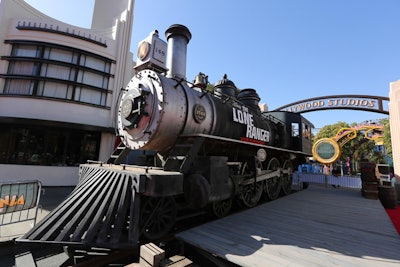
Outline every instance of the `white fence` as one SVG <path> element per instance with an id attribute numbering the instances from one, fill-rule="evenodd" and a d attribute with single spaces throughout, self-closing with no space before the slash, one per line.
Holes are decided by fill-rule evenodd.
<path id="1" fill-rule="evenodd" d="M 293 185 L 294 189 L 302 189 L 302 185 L 304 182 L 311 183 L 323 184 L 326 186 L 332 186 L 330 185 L 337 186 L 349 188 L 357 188 L 362 189 L 362 182 L 360 176 L 336 176 L 324 174 L 303 173 L 299 173 L 295 172 L 293 175 Z"/>

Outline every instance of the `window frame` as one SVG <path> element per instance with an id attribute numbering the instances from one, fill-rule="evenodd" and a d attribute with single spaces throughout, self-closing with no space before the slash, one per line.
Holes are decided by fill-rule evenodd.
<path id="1" fill-rule="evenodd" d="M 108 88 L 110 81 L 115 76 L 111 73 L 112 65 L 116 61 L 83 50 L 65 46 L 42 42 L 19 40 L 6 40 L 5 43 L 13 45 L 10 56 L 2 56 L 1 59 L 9 62 L 7 74 L 0 74 L 0 77 L 5 79 L 5 86 L 0 91 L 0 95 L 27 95 L 42 98 L 59 99 L 65 101 L 70 101 L 76 103 L 92 105 L 110 109 L 107 105 L 107 98 L 114 92 Z M 29 89 L 12 92 L 12 83 L 18 80 L 30 80 Z M 46 92 L 46 83 L 50 84 L 55 83 L 63 85 L 66 93 Z M 28 67 L 25 73 L 18 73 L 15 67 L 22 62 L 32 62 L 32 73 L 29 74 Z M 52 49 L 54 53 L 70 52 L 70 62 L 66 61 L 68 53 L 65 53 L 63 58 L 56 61 L 52 55 Z M 94 59 L 90 61 L 91 67 L 86 66 L 87 59 Z M 60 78 L 56 76 L 57 71 L 65 76 Z M 88 92 L 80 98 L 78 92 Z M 24 53 L 24 49 L 37 52 Z M 23 70 L 24 64 L 19 67 Z M 93 68 L 97 64 L 99 68 Z M 78 80 L 81 76 L 81 82 Z"/>

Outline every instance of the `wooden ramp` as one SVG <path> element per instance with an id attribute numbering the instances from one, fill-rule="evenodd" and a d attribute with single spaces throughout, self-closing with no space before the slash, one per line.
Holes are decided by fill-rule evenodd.
<path id="1" fill-rule="evenodd" d="M 177 238 L 240 266 L 340 266 L 400 266 L 400 238 L 379 200 L 374 200 L 363 198 L 359 189 L 327 188 L 316 185 L 312 185 L 307 189 L 245 211 L 235 214 L 177 234 Z"/>

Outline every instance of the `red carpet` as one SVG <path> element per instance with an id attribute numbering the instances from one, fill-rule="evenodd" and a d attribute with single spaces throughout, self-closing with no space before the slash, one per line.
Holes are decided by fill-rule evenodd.
<path id="1" fill-rule="evenodd" d="M 394 209 L 385 209 L 388 215 L 392 221 L 393 224 L 400 236 L 400 206 L 398 206 Z"/>

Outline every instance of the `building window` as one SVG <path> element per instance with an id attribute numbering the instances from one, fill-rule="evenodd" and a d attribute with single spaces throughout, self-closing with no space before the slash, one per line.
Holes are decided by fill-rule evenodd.
<path id="1" fill-rule="evenodd" d="M 23 164 L 34 165 L 57 166 L 77 166 L 90 160 L 98 160 L 100 137 L 100 133 L 89 131 L 68 129 L 51 127 L 26 126 L 10 125 L 4 124 L 0 126 L 0 164 Z"/>
<path id="2" fill-rule="evenodd" d="M 70 101 L 86 103 L 106 107 L 107 97 L 112 91 L 108 89 L 110 78 L 114 76 L 110 73 L 112 62 L 111 60 L 88 52 L 68 47 L 45 43 L 13 40 L 14 41 L 5 41 L 12 44 L 12 51 L 10 56 L 4 56 L 1 58 L 9 61 L 8 69 L 7 73 L 0 76 L 6 80 L 4 90 L 0 89 L 0 93 L 12 95 L 30 95 L 40 97 L 64 99 Z"/>

